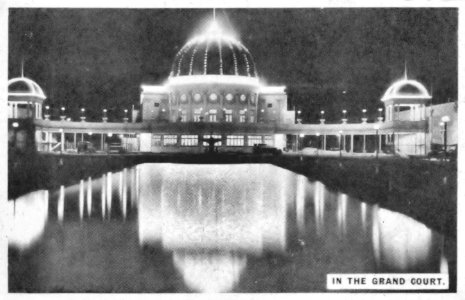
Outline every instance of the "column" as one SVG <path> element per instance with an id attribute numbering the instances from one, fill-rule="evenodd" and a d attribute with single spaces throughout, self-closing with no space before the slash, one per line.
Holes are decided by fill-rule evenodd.
<path id="1" fill-rule="evenodd" d="M 101 136 L 101 149 L 103 152 L 104 148 L 104 133 L 102 133 Z"/>
<path id="2" fill-rule="evenodd" d="M 350 150 L 350 153 L 353 153 L 354 145 L 354 136 L 355 135 L 351 134 Z"/>
<path id="3" fill-rule="evenodd" d="M 74 143 L 74 147 L 76 150 L 77 144 L 77 139 L 76 139 L 77 137 L 77 133 L 75 131 L 74 136 L 74 141 L 73 139 Z"/>
<path id="4" fill-rule="evenodd" d="M 50 148 L 51 143 L 50 145 L 51 141 L 51 132 L 48 132 L 47 130 L 46 135 L 47 149 L 45 150 L 49 152 L 51 147 Z"/>
<path id="5" fill-rule="evenodd" d="M 63 129 L 61 132 L 61 152 L 64 152 L 65 150 L 65 135 Z"/>
<path id="6" fill-rule="evenodd" d="M 18 118 L 18 105 L 16 102 L 14 105 L 14 116 L 12 117 L 17 118 Z"/>
<path id="7" fill-rule="evenodd" d="M 323 150 L 326 150 L 326 134 L 324 134 L 323 137 Z"/>
<path id="8" fill-rule="evenodd" d="M 394 132 L 393 131 L 392 135 L 393 151 L 395 155 L 396 153 L 396 135 L 395 137 L 396 133 Z"/>

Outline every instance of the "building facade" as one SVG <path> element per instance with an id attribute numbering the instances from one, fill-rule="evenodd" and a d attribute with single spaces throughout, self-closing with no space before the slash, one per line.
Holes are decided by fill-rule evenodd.
<path id="1" fill-rule="evenodd" d="M 32 120 L 35 127 L 34 142 L 39 151 L 67 153 L 77 152 L 79 143 L 91 143 L 97 152 L 107 153 L 115 143 L 128 152 L 203 152 L 208 149 L 218 151 L 251 152 L 254 144 L 266 144 L 282 149 L 323 155 L 340 154 L 361 155 L 377 153 L 415 155 L 425 155 L 431 150 L 431 145 L 446 140 L 448 144 L 457 144 L 457 107 L 453 103 L 431 106 L 432 97 L 421 83 L 408 78 L 406 74 L 388 88 L 381 99 L 384 105 L 384 118 L 380 115 L 376 123 L 368 123 L 365 117 L 358 123 L 347 123 L 347 119 L 342 119 L 340 124 L 328 124 L 322 119 L 319 124 L 296 124 L 296 111 L 288 109 L 288 101 L 285 86 L 265 86 L 261 81 L 251 53 L 242 43 L 224 31 L 213 21 L 208 28 L 185 44 L 175 56 L 169 76 L 165 84 L 161 85 L 142 84 L 140 98 L 140 121 L 136 123 L 134 114 L 131 123 L 125 117 L 122 122 L 108 122 L 104 115 L 101 122 L 87 122 L 83 116 L 80 121 L 71 121 L 66 118 L 64 109 L 59 120 L 51 120 L 47 105 L 43 110 L 42 104 L 46 97 L 39 85 L 30 79 L 23 77 L 11 79 L 8 83 L 8 104 L 10 123 L 9 134 L 16 137 L 20 120 Z"/>

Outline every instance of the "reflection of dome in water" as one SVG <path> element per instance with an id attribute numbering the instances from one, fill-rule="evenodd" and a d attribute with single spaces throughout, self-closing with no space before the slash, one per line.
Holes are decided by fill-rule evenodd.
<path id="1" fill-rule="evenodd" d="M 37 83 L 30 79 L 25 77 L 19 77 L 17 78 L 13 78 L 8 81 L 8 96 L 26 96 L 37 97 L 43 99 L 47 98 L 46 97 L 41 88 Z"/>
<path id="2" fill-rule="evenodd" d="M 231 75 L 253 77 L 258 77 L 253 59 L 249 51 L 241 42 L 230 36 L 223 34 L 215 21 L 213 21 L 208 29 L 202 34 L 194 38 L 182 47 L 175 57 L 170 76 L 172 77 L 198 75 Z"/>
<path id="3" fill-rule="evenodd" d="M 431 99 L 430 95 L 426 89 L 423 84 L 415 80 L 408 79 L 406 77 L 397 81 L 390 86 L 386 91 L 381 100 L 386 101 L 392 99 L 406 98 L 409 99 Z"/>
<path id="4" fill-rule="evenodd" d="M 175 251 L 173 254 L 173 261 L 175 266 L 182 275 L 187 286 L 193 290 L 203 292 L 228 292 L 236 285 L 239 280 L 240 276 L 246 265 L 246 256 L 230 252 L 220 253 L 202 253 L 196 252 L 190 253 Z"/>

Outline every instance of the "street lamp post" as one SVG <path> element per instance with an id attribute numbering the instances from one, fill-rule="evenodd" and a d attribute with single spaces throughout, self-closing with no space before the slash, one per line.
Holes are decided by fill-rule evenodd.
<path id="1" fill-rule="evenodd" d="M 319 156 L 320 140 L 320 133 L 316 133 L 317 139 L 317 146 L 316 153 L 317 157 Z"/>
<path id="2" fill-rule="evenodd" d="M 303 150 L 303 139 L 305 135 L 302 133 L 300 134 L 299 134 L 298 138 L 297 147 L 297 151 L 299 151 L 299 145 Z"/>
<path id="3" fill-rule="evenodd" d="M 378 160 L 379 150 L 379 135 L 378 137 L 379 133 L 379 128 L 380 128 L 378 124 L 376 124 L 375 123 L 374 128 L 376 131 L 376 150 L 375 148 L 376 152 L 376 160 Z"/>
<path id="4" fill-rule="evenodd" d="M 343 131 L 339 131 L 339 145 L 340 159 L 342 156 L 342 146 L 341 148 L 342 144 L 342 135 Z"/>
<path id="5" fill-rule="evenodd" d="M 443 142 L 444 140 L 444 147 L 443 145 L 444 151 L 444 158 L 446 158 L 447 152 L 447 126 L 449 121 L 450 123 L 450 117 L 446 115 L 441 118 L 441 120 L 444 124 L 444 137 Z"/>

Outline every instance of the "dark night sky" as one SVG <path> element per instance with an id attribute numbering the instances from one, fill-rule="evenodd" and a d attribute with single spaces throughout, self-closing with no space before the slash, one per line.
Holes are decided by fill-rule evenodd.
<path id="1" fill-rule="evenodd" d="M 318 110 L 325 109 L 328 120 L 340 119 L 342 108 L 348 109 L 349 117 L 354 121 L 360 117 L 362 108 L 367 108 L 373 118 L 377 108 L 382 106 L 379 100 L 389 84 L 403 75 L 404 61 L 408 63 L 409 77 L 422 81 L 429 90 L 433 88 L 433 104 L 457 99 L 457 9 L 310 9 L 218 9 L 216 15 L 225 28 L 232 29 L 253 55 L 260 77 L 269 84 L 287 85 L 290 106 L 295 105 L 303 110 L 306 121 L 315 122 Z M 9 9 L 9 78 L 20 76 L 21 57 L 25 57 L 25 75 L 42 86 L 53 108 L 65 105 L 75 119 L 81 106 L 87 107 L 89 118 L 98 118 L 103 107 L 111 110 L 110 117 L 121 116 L 123 109 L 139 103 L 140 83 L 161 83 L 168 77 L 175 54 L 212 14 L 212 10 L 198 9 Z"/>

